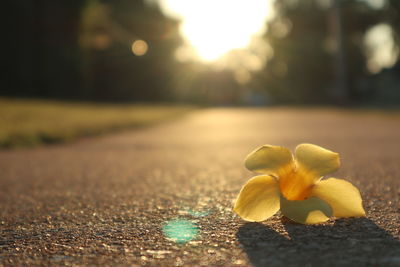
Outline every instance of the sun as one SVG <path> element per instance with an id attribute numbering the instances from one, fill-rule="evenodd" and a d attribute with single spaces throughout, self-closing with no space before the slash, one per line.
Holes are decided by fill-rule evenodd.
<path id="1" fill-rule="evenodd" d="M 258 35 L 263 33 L 267 18 L 270 16 L 270 9 L 271 1 L 263 0 L 178 0 L 160 0 L 161 7 L 165 13 L 181 20 L 180 30 L 188 45 L 192 47 L 200 60 L 207 62 L 212 62 L 217 60 L 229 51 L 247 46 L 254 35 Z"/>

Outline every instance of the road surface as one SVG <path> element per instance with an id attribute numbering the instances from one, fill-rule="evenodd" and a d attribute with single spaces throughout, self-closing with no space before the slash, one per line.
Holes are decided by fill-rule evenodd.
<path id="1" fill-rule="evenodd" d="M 266 109 L 216 108 L 197 111 L 179 120 L 143 129 L 61 145 L 48 146 L 34 149 L 0 150 L 0 266 L 25 265 L 68 265 L 193 266 L 400 266 L 399 198 L 400 194 L 400 114 L 328 109 L 308 109 L 274 108 Z M 306 142 L 320 145 L 341 154 L 342 166 L 340 171 L 331 176 L 347 179 L 360 189 L 368 218 L 332 220 L 321 225 L 307 226 L 292 223 L 278 215 L 262 223 L 246 223 L 232 212 L 232 204 L 242 185 L 253 175 L 243 167 L 244 157 L 258 146 L 265 144 L 282 145 L 293 150 L 297 144 Z"/>

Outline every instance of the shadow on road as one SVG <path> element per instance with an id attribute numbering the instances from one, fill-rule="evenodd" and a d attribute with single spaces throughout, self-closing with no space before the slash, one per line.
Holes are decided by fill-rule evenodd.
<path id="1" fill-rule="evenodd" d="M 353 265 L 354 266 L 363 266 L 367 265 L 378 266 L 400 266 L 400 260 L 399 256 L 400 250 L 400 242 L 383 229 L 367 218 L 354 218 L 337 220 L 334 225 L 329 226 L 315 225 L 301 225 L 292 223 L 287 221 L 283 221 L 284 230 L 288 233 L 289 239 L 284 235 L 261 223 L 248 223 L 240 227 L 236 235 L 251 263 L 255 266 L 345 266 Z"/>

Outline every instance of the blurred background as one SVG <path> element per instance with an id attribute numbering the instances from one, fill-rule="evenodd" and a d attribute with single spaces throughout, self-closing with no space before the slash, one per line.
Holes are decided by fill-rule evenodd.
<path id="1" fill-rule="evenodd" d="M 400 32 L 400 0 L 251 0 L 247 1 L 211 0 L 89 0 L 73 1 L 51 0 L 18 0 L 9 2 L 3 10 L 5 14 L 2 63 L 1 96 L 113 102 L 163 102 L 215 105 L 238 105 L 315 104 L 397 106 L 400 102 L 400 61 L 399 54 Z"/>

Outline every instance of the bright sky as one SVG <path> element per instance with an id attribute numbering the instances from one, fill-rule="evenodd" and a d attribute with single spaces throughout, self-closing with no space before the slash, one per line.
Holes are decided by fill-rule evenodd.
<path id="1" fill-rule="evenodd" d="M 266 0 L 159 0 L 162 8 L 166 13 L 179 19 L 182 21 L 180 30 L 187 42 L 202 61 L 210 62 L 215 61 L 231 50 L 238 48 L 243 48 L 248 45 L 253 35 L 262 33 L 268 16 L 270 15 L 270 1 Z"/>
<path id="2" fill-rule="evenodd" d="M 389 68 L 394 65 L 396 61 L 399 54 L 399 51 L 395 44 L 395 40 L 393 38 L 392 28 L 387 24 L 382 23 L 373 27 L 367 31 L 364 41 L 367 49 L 368 61 L 368 69 L 373 73 L 377 73 L 383 68 Z"/>

